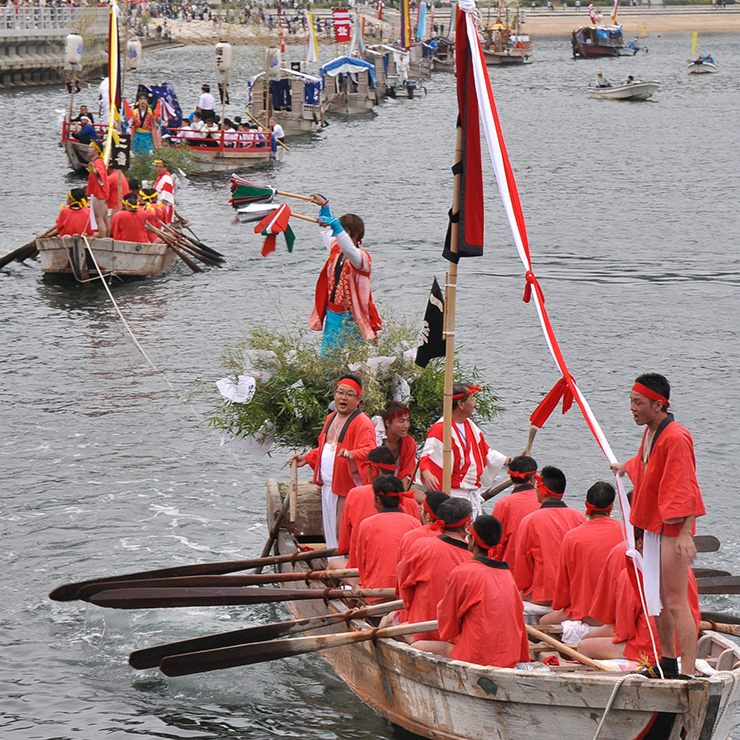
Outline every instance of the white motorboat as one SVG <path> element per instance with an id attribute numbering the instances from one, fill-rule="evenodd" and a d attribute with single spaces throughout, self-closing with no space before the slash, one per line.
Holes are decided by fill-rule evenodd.
<path id="1" fill-rule="evenodd" d="M 660 81 L 642 81 L 639 80 L 625 84 L 602 87 L 592 86 L 588 88 L 589 97 L 599 99 L 626 100 L 647 100 L 656 92 L 660 85 Z"/>
<path id="2" fill-rule="evenodd" d="M 717 65 L 711 57 L 701 57 L 699 58 L 690 60 L 687 62 L 689 74 L 707 74 L 716 73 L 718 69 Z"/>

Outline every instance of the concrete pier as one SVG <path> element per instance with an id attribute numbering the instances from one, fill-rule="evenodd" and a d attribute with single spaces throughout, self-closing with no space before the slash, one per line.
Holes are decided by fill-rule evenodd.
<path id="1" fill-rule="evenodd" d="M 0 8 L 0 88 L 49 84 L 71 79 L 72 73 L 65 69 L 65 41 L 68 34 L 79 33 L 84 39 L 83 65 L 82 76 L 104 73 L 107 63 L 108 8 L 78 8 L 22 7 L 17 9 L 12 6 Z"/>

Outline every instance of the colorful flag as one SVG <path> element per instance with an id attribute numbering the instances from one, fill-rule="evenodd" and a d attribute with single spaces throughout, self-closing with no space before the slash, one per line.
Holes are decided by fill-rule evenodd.
<path id="1" fill-rule="evenodd" d="M 307 27 L 308 33 L 306 53 L 306 61 L 311 63 L 318 62 L 319 57 L 318 52 L 318 46 L 314 23 L 313 21 L 312 14 L 308 11 L 306 11 L 307 19 Z"/>
<path id="2" fill-rule="evenodd" d="M 415 363 L 420 367 L 425 368 L 431 359 L 445 356 L 446 344 L 443 333 L 444 329 L 444 297 L 435 276 L 429 296 L 428 303 L 425 313 L 416 354 Z"/>
<path id="3" fill-rule="evenodd" d="M 426 4 L 423 0 L 418 4 L 417 21 L 416 36 L 416 40 L 419 41 L 423 39 L 425 35 L 426 17 Z"/>
<path id="4" fill-rule="evenodd" d="M 458 125 L 461 129 L 462 141 L 461 159 L 453 167 L 454 176 L 461 178 L 458 213 L 451 213 L 443 254 L 446 259 L 456 263 L 460 257 L 482 256 L 483 252 L 484 236 L 484 210 L 480 131 L 478 105 L 474 75 L 475 71 L 473 55 L 478 51 L 469 44 L 466 25 L 463 18 L 458 18 L 456 37 L 456 73 L 459 114 Z M 452 222 L 458 222 L 456 249 L 452 244 Z M 465 16 L 462 10 L 457 9 L 458 14 Z"/>
<path id="5" fill-rule="evenodd" d="M 336 43 L 349 43 L 351 34 L 350 31 L 350 17 L 348 9 L 333 9 L 333 16 L 335 31 L 335 37 Z"/>
<path id="6" fill-rule="evenodd" d="M 289 252 L 292 252 L 295 236 L 289 224 L 289 220 L 291 213 L 290 209 L 286 204 L 282 204 L 274 213 L 270 213 L 254 227 L 254 232 L 259 233 L 266 237 L 261 253 L 263 257 L 265 257 L 276 250 L 276 235 L 283 232 Z"/>
<path id="7" fill-rule="evenodd" d="M 274 189 L 253 184 L 236 175 L 232 175 L 230 182 L 230 187 L 232 195 L 230 202 L 232 206 L 236 209 L 251 203 L 266 203 L 270 202 L 276 193 Z"/>
<path id="8" fill-rule="evenodd" d="M 590 18 L 593 24 L 597 24 L 597 19 L 596 12 L 594 7 L 593 2 L 590 2 L 588 7 Z"/>
<path id="9" fill-rule="evenodd" d="M 612 19 L 615 25 L 619 25 L 617 21 L 617 17 L 618 11 L 619 0 L 614 0 L 613 8 L 612 13 Z"/>
<path id="10" fill-rule="evenodd" d="M 407 50 L 411 47 L 412 39 L 410 12 L 410 0 L 402 0 L 401 11 L 401 37 L 400 42 L 403 48 Z"/>
<path id="11" fill-rule="evenodd" d="M 127 99 L 123 99 L 123 104 L 124 116 L 127 121 L 130 121 L 133 117 L 133 112 Z"/>

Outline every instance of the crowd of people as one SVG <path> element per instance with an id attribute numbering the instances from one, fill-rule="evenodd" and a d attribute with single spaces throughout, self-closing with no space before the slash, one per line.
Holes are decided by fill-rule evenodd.
<path id="1" fill-rule="evenodd" d="M 442 420 L 432 425 L 417 462 L 417 444 L 409 435 L 410 411 L 401 401 L 388 402 L 380 429 L 361 411 L 362 381 L 350 373 L 340 377 L 334 395 L 334 409 L 326 418 L 315 448 L 291 459 L 298 467 L 309 465 L 321 493 L 324 534 L 327 546 L 337 548 L 338 556 L 330 560 L 330 568 L 356 568 L 363 588 L 395 588 L 404 608 L 383 618 L 382 626 L 438 620 L 438 630 L 405 635 L 402 639 L 421 650 L 482 665 L 510 667 L 531 661 L 526 624 L 562 625 L 563 639 L 591 658 L 632 661 L 651 677 L 687 678 L 693 675 L 700 615 L 696 582 L 690 567 L 696 554 L 693 538 L 696 518 L 705 513 L 697 480 L 691 435 L 669 413 L 670 384 L 662 375 L 650 373 L 639 376 L 630 392 L 630 407 L 635 423 L 646 428 L 636 457 L 611 467 L 616 476 L 628 475 L 633 485 L 628 526 L 634 536 L 634 548 L 628 549 L 626 530 L 612 515 L 616 494 L 613 484 L 598 480 L 583 495 L 583 507 L 565 504 L 567 482 L 564 472 L 551 464 L 541 468 L 528 453 L 509 457 L 489 447 L 480 429 L 472 421 L 478 387 L 456 383 L 453 389 L 452 486 L 449 495 L 440 491 L 442 476 Z M 483 512 L 481 490 L 505 467 L 513 487 L 512 493 L 497 501 L 490 515 Z"/>

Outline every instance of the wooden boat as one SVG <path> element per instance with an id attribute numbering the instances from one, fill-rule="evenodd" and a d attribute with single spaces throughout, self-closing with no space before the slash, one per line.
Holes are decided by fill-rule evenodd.
<path id="1" fill-rule="evenodd" d="M 72 135 L 75 133 L 75 124 L 65 120 L 62 124 L 62 133 L 59 146 L 64 149 L 70 169 L 80 173 L 85 172 L 88 164 L 90 160 L 87 151 L 89 145 L 81 142 Z M 99 124 L 93 124 L 101 141 L 104 141 L 106 133 L 106 127 Z"/>
<path id="2" fill-rule="evenodd" d="M 518 8 L 510 18 L 508 7 L 505 16 L 499 16 L 493 24 L 486 27 L 483 34 L 482 42 L 483 52 L 486 64 L 497 65 L 514 65 L 526 63 L 532 54 L 532 42 L 529 36 L 521 33 L 522 13 Z"/>
<path id="3" fill-rule="evenodd" d="M 574 58 L 592 58 L 621 55 L 624 49 L 623 38 L 623 32 L 621 26 L 590 25 L 575 29 L 572 33 L 571 39 Z M 633 54 L 634 50 L 625 50 L 629 55 Z"/>
<path id="4" fill-rule="evenodd" d="M 195 174 L 207 174 L 223 172 L 232 172 L 240 168 L 254 164 L 260 164 L 275 159 L 279 159 L 283 150 L 279 146 L 274 154 L 271 147 L 271 131 L 254 132 L 247 141 L 240 133 L 219 131 L 215 132 L 207 139 L 193 136 L 193 131 L 178 129 L 170 129 L 173 142 L 180 146 L 187 146 L 193 158 L 193 170 Z M 186 136 L 193 138 L 184 138 L 182 134 Z"/>
<path id="5" fill-rule="evenodd" d="M 98 279 L 99 275 L 86 244 L 89 244 L 103 276 L 132 277 L 156 276 L 171 270 L 177 258 L 177 254 L 164 243 L 140 243 L 119 241 L 108 238 L 88 238 L 86 242 L 83 236 L 71 236 L 37 239 L 42 271 L 47 274 L 70 275 L 80 282 Z"/>
<path id="6" fill-rule="evenodd" d="M 410 60 L 410 52 L 396 47 L 383 44 L 376 44 L 365 48 L 366 54 L 373 64 L 376 77 L 376 89 L 378 97 L 407 97 L 412 100 L 419 89 L 426 91 L 411 73 Z"/>
<path id="7" fill-rule="evenodd" d="M 640 80 L 626 84 L 604 87 L 589 86 L 588 91 L 589 97 L 597 99 L 626 100 L 647 100 L 656 92 L 660 85 L 660 81 L 638 81 Z"/>
<path id="8" fill-rule="evenodd" d="M 541 672 L 485 667 L 423 653 L 402 642 L 385 639 L 357 643 L 324 651 L 323 656 L 358 697 L 385 718 L 411 732 L 436 740 L 490 740 L 495 737 L 528 740 L 539 733 L 553 740 L 593 738 L 602 721 L 599 740 L 699 740 L 703 738 L 730 740 L 735 711 L 740 703 L 740 647 L 716 632 L 706 631 L 700 639 L 699 654 L 718 672 L 694 681 L 642 679 L 632 674 L 606 673 L 569 663 Z M 319 490 L 309 483 L 298 486 L 295 521 L 279 531 L 277 547 L 280 554 L 296 553 L 301 545 L 315 545 L 322 540 Z M 287 603 L 296 619 L 348 610 L 342 601 L 303 600 Z M 267 489 L 268 524 L 272 527 L 289 488 L 270 480 Z M 336 628 L 337 632 L 368 629 L 375 626 L 361 619 Z M 302 571 L 309 567 L 300 562 L 280 566 L 284 572 Z M 305 588 L 325 588 L 315 582 Z"/>
<path id="9" fill-rule="evenodd" d="M 269 91 L 272 98 L 269 105 L 270 115 L 274 115 L 287 135 L 312 132 L 321 128 L 323 119 L 322 104 L 323 100 L 321 79 L 296 70 L 281 67 L 278 79 L 271 79 L 269 83 Z M 249 93 L 248 110 L 251 115 L 262 121 L 266 120 L 268 110 L 267 91 L 265 87 L 265 73 L 263 72 L 249 79 Z"/>
<path id="10" fill-rule="evenodd" d="M 717 65 L 711 57 L 701 57 L 694 60 L 689 60 L 687 63 L 689 74 L 709 74 L 716 73 L 718 69 Z"/>
<path id="11" fill-rule="evenodd" d="M 455 71 L 455 48 L 454 41 L 444 37 L 439 37 L 431 40 L 435 43 L 432 59 L 433 71 Z"/>
<path id="12" fill-rule="evenodd" d="M 324 111 L 342 113 L 349 115 L 354 115 L 370 111 L 378 102 L 375 71 L 373 64 L 355 57 L 343 56 L 334 59 L 321 67 L 321 73 L 324 86 L 326 99 L 324 105 Z"/>

